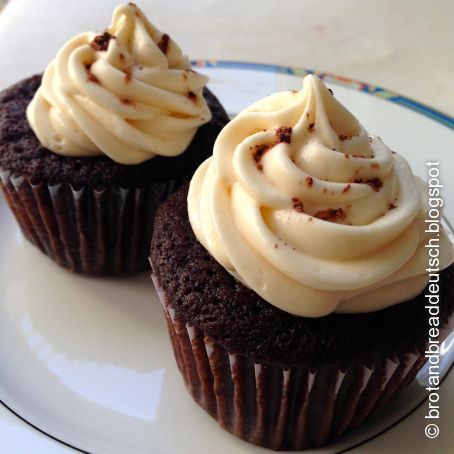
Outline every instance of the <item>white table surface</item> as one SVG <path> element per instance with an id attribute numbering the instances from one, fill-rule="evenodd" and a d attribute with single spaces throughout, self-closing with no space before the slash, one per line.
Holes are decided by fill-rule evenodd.
<path id="1" fill-rule="evenodd" d="M 192 58 L 241 60 L 313 68 L 361 80 L 387 88 L 453 115 L 454 111 L 454 38 L 452 28 L 454 21 L 454 0 L 342 0 L 337 2 L 322 0 L 190 0 L 144 0 L 137 3 L 160 29 L 169 33 Z M 0 15 L 0 89 L 22 78 L 42 70 L 64 42 L 74 34 L 88 30 L 101 30 L 109 24 L 111 13 L 118 0 L 12 0 Z M 450 374 L 441 389 L 442 415 L 440 423 L 441 435 L 437 440 L 428 440 L 423 433 L 425 404 L 405 421 L 356 451 L 371 453 L 393 452 L 453 453 L 451 429 L 454 418 L 453 392 L 454 374 Z M 66 453 L 72 450 L 42 435 L 0 406 L 0 425 L 1 453 Z"/>

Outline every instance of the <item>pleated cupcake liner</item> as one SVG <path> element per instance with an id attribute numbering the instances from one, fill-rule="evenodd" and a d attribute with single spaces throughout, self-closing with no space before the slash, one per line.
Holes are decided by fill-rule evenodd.
<path id="1" fill-rule="evenodd" d="M 315 369 L 299 366 L 287 368 L 275 365 L 257 363 L 243 355 L 231 353 L 196 327 L 183 322 L 176 314 L 154 275 L 153 281 L 163 307 L 176 361 L 187 388 L 193 399 L 215 419 L 223 429 L 251 443 L 275 450 L 296 450 L 325 445 L 338 439 L 346 430 L 358 426 L 368 417 L 382 408 L 394 395 L 413 381 L 417 373 L 426 361 L 423 352 L 413 351 L 394 357 L 384 357 L 370 365 L 354 363 L 342 369 L 334 365 L 326 365 Z"/>
<path id="2" fill-rule="evenodd" d="M 75 272 L 92 275 L 108 275 L 129 274 L 146 269 L 155 212 L 160 202 L 173 192 L 177 182 L 150 182 L 147 186 L 126 188 L 115 186 L 100 188 L 84 187 L 78 188 L 66 183 L 51 185 L 41 182 L 35 182 L 27 176 L 14 175 L 9 171 L 0 168 L 0 186 L 7 202 L 15 217 L 25 237 L 59 265 Z"/>

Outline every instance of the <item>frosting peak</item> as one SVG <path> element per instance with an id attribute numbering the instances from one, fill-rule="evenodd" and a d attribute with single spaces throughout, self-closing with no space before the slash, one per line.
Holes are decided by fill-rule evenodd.
<path id="1" fill-rule="evenodd" d="M 41 85 L 27 109 L 28 121 L 43 146 L 56 153 L 68 156 L 97 156 L 105 154 L 115 161 L 124 164 L 138 164 L 157 155 L 176 156 L 186 149 L 199 127 L 211 120 L 211 113 L 203 96 L 203 90 L 208 78 L 191 70 L 189 61 L 175 42 L 152 25 L 134 4 L 129 3 L 119 6 L 115 9 L 110 27 L 102 34 L 89 32 L 78 35 L 66 43 L 45 71 Z"/>
<path id="2" fill-rule="evenodd" d="M 379 309 L 411 298 L 420 292 L 427 283 L 424 226 L 423 183 L 414 177 L 407 162 L 388 148 L 379 138 L 370 136 L 354 116 L 340 104 L 322 82 L 314 76 L 306 76 L 303 90 L 277 93 L 260 100 L 241 113 L 224 128 L 215 143 L 213 156 L 200 167 L 192 179 L 188 199 L 189 218 L 197 238 L 226 269 L 270 303 L 291 313 L 310 317 L 326 315 L 331 312 L 366 312 Z M 452 261 L 452 249 L 443 233 L 445 248 L 444 267 Z"/>

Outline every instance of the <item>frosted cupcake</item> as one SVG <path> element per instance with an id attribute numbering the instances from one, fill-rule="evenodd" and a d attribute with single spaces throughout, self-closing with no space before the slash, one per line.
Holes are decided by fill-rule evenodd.
<path id="1" fill-rule="evenodd" d="M 42 76 L 35 76 L 24 80 L 2 92 L 0 96 L 0 186 L 26 238 L 59 264 L 74 271 L 90 274 L 112 274 L 129 273 L 145 269 L 155 211 L 158 205 L 211 154 L 215 138 L 228 119 L 224 109 L 206 87 L 207 77 L 192 71 L 189 60 L 170 37 L 153 26 L 134 4 L 129 3 L 116 8 L 110 26 L 103 33 L 87 32 L 70 39 L 62 48 Z"/>
<path id="2" fill-rule="evenodd" d="M 299 449 L 327 444 L 384 406 L 394 395 L 411 382 L 422 365 L 430 326 L 423 293 L 428 281 L 425 245 L 431 238 L 423 226 L 427 206 L 426 185 L 413 175 L 407 161 L 392 151 L 377 137 L 371 136 L 315 76 L 305 78 L 303 91 L 278 93 L 253 104 L 223 129 L 215 144 L 213 156 L 199 167 L 188 188 L 183 187 L 159 208 L 151 250 L 154 281 L 161 297 L 178 366 L 193 398 L 227 430 L 248 441 L 273 449 Z M 454 305 L 453 250 L 444 231 L 440 231 L 440 302 L 439 306 L 440 340 L 446 335 Z"/>

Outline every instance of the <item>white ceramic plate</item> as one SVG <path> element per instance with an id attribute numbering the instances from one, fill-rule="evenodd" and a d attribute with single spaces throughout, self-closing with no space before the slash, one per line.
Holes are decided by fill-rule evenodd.
<path id="1" fill-rule="evenodd" d="M 4 405 L 33 426 L 71 447 L 92 453 L 211 453 L 215 450 L 219 454 L 268 452 L 244 442 L 221 430 L 213 420 L 193 402 L 187 393 L 175 364 L 161 310 L 148 273 L 127 279 L 88 278 L 72 274 L 60 268 L 24 240 L 5 203 L 0 200 L 0 236 L 2 243 L 0 254 L 0 399 Z M 371 133 L 380 135 L 391 148 L 397 150 L 409 160 L 416 174 L 426 179 L 425 160 L 438 159 L 446 179 L 452 144 L 452 120 L 442 114 L 383 90 L 325 74 L 324 78 L 340 100 L 357 116 Z M 211 76 L 211 89 L 217 94 L 229 113 L 234 114 L 259 98 L 279 90 L 301 88 L 302 70 L 250 64 L 197 62 L 198 69 Z M 337 443 L 317 452 L 339 452 L 358 446 L 402 420 L 426 399 L 423 372 L 398 398 L 366 424 L 345 436 Z M 452 367 L 453 348 L 445 350 L 442 376 Z M 447 220 L 454 224 L 454 203 L 445 209 Z M 444 199 L 454 202 L 454 185 L 444 191 Z"/>

